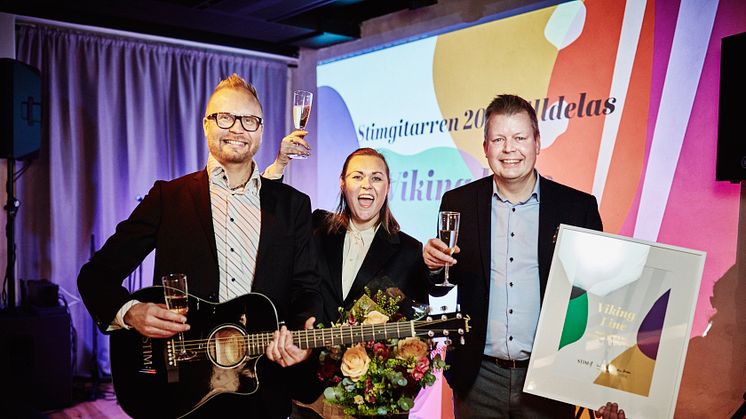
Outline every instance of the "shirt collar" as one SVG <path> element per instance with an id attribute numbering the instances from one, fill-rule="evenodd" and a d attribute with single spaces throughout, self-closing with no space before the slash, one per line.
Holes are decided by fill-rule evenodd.
<path id="1" fill-rule="evenodd" d="M 372 238 L 374 236 L 381 224 L 381 223 L 364 230 L 359 230 L 351 220 L 348 224 L 348 229 L 351 233 L 367 240 Z"/>
<path id="2" fill-rule="evenodd" d="M 222 187 L 229 190 L 239 190 L 243 192 L 250 192 L 258 194 L 261 188 L 261 177 L 258 170 L 258 166 L 254 160 L 252 160 L 252 172 L 244 187 L 230 188 L 225 169 L 214 157 L 212 154 L 209 154 L 207 164 L 207 173 L 211 183 Z"/>
<path id="3" fill-rule="evenodd" d="M 534 187 L 530 196 L 524 201 L 517 203 L 516 205 L 524 204 L 528 202 L 534 198 L 536 202 L 540 202 L 540 176 L 537 170 L 534 168 L 534 173 L 536 177 L 536 181 Z M 492 196 L 496 196 L 499 201 L 506 202 L 508 201 L 502 197 L 496 184 L 493 179 L 492 183 L 493 189 Z"/>

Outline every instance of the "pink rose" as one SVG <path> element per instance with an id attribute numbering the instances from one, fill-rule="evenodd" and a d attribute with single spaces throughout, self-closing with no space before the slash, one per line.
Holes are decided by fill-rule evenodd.
<path id="1" fill-rule="evenodd" d="M 411 374 L 416 381 L 420 381 L 427 372 L 428 372 L 430 364 L 429 360 L 425 355 L 417 360 L 414 368 Z"/>
<path id="2" fill-rule="evenodd" d="M 374 343 L 372 347 L 372 351 L 375 357 L 380 357 L 384 359 L 387 359 L 389 355 L 389 350 L 387 346 L 383 343 L 377 342 L 379 343 Z"/>

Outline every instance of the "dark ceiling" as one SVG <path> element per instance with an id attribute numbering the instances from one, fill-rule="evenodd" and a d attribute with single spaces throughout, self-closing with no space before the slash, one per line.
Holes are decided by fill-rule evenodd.
<path id="1" fill-rule="evenodd" d="M 298 55 L 299 47 L 320 48 L 360 38 L 360 24 L 369 19 L 406 9 L 414 9 L 437 3 L 437 0 L 194 0 L 0 0 L 0 11 L 15 14 L 80 24 L 96 26 L 267 52 L 292 57 Z"/>

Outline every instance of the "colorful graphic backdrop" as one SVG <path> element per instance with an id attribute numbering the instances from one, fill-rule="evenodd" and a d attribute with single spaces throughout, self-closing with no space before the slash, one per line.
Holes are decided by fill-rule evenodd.
<path id="1" fill-rule="evenodd" d="M 702 335 L 714 311 L 710 304 L 714 283 L 735 263 L 739 185 L 715 182 L 720 38 L 746 31 L 746 3 L 736 0 L 692 2 L 664 1 L 635 1 L 619 2 L 591 0 L 570 2 L 321 65 L 317 68 L 319 153 L 318 194 L 314 199 L 316 206 L 333 209 L 338 195 L 338 178 L 344 156 L 358 147 L 373 147 L 386 153 L 392 170 L 391 205 L 404 230 L 423 241 L 435 235 L 437 209 L 443 192 L 490 173 L 482 151 L 484 108 L 497 93 L 515 93 L 531 101 L 539 114 L 542 148 L 537 167 L 542 175 L 596 195 L 607 232 L 706 251 L 708 255 L 692 335 Z"/>

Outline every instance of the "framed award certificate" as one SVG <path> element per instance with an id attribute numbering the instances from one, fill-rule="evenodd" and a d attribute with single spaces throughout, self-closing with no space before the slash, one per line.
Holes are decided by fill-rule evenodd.
<path id="1" fill-rule="evenodd" d="M 593 409 L 599 408 L 608 401 L 617 402 L 629 418 L 672 418 L 674 412 L 705 260 L 704 252 L 643 241 L 561 224 L 559 231 L 524 388 L 525 392 Z"/>

